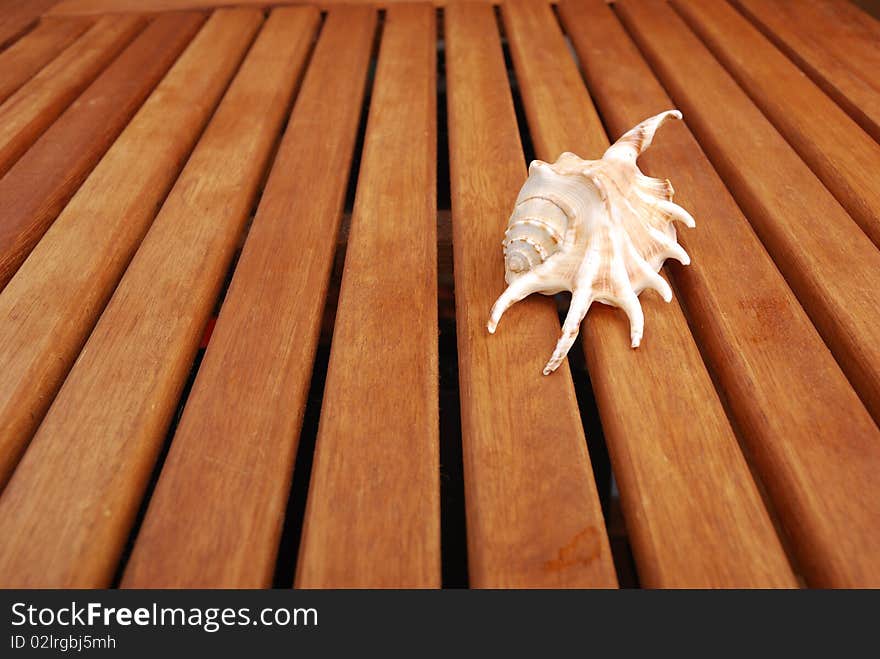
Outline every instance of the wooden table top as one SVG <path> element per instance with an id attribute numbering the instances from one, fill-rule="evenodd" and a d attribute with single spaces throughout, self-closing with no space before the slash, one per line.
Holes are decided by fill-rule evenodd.
<path id="1" fill-rule="evenodd" d="M 880 22 L 845 0 L 510 0 L 506 2 L 276 2 L 252 0 L 0 0 L 0 587 L 618 587 L 880 587 L 880 157 Z M 698 226 L 678 231 L 692 265 L 668 262 L 662 271 L 676 294 L 669 305 L 651 290 L 642 294 L 646 338 L 636 351 L 629 347 L 629 323 L 622 310 L 597 304 L 586 316 L 578 349 L 549 377 L 540 372 L 559 335 L 562 299 L 535 295 L 512 307 L 493 336 L 485 330 L 490 306 L 505 286 L 501 239 L 529 159 L 553 160 L 565 150 L 593 159 L 638 121 L 675 107 L 685 119 L 663 127 L 639 164 L 647 174 L 668 179 Z"/>

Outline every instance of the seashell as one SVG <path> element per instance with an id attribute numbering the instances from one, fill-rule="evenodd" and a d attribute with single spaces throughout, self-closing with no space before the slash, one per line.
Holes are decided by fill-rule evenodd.
<path id="1" fill-rule="evenodd" d="M 488 323 L 488 331 L 493 334 L 502 315 L 512 305 L 534 292 L 551 295 L 564 291 L 572 292 L 571 303 L 555 351 L 543 371 L 547 376 L 562 363 L 578 334 L 580 325 L 593 301 L 622 308 L 630 320 L 631 347 L 638 347 L 643 336 L 644 318 L 638 295 L 647 288 L 657 291 L 667 303 L 673 298 L 670 286 L 658 272 L 665 260 L 671 257 L 687 266 L 691 259 L 677 242 L 674 220 L 694 228 L 695 221 L 687 211 L 672 202 L 673 189 L 669 181 L 648 177 L 639 170 L 636 158 L 649 146 L 657 129 L 667 118 L 683 118 L 679 111 L 668 111 L 645 120 L 610 146 L 599 160 L 584 160 L 566 151 L 552 164 L 536 160 L 530 164 L 528 178 L 520 190 L 503 240 L 507 288 L 494 304 Z"/>

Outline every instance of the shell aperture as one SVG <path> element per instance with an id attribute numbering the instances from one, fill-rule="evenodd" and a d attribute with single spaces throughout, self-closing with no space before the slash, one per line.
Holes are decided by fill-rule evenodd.
<path id="1" fill-rule="evenodd" d="M 667 258 L 674 258 L 686 266 L 691 260 L 677 241 L 674 220 L 694 228 L 695 222 L 688 212 L 673 202 L 673 189 L 669 181 L 648 177 L 639 170 L 636 159 L 649 146 L 658 127 L 669 118 L 681 119 L 681 113 L 672 109 L 643 121 L 610 146 L 599 160 L 584 160 L 566 151 L 553 164 L 535 160 L 529 166 L 529 176 L 519 192 L 504 238 L 505 278 L 508 286 L 492 307 L 487 330 L 493 334 L 502 315 L 511 306 L 534 292 L 551 295 L 568 290 L 573 295 L 557 346 L 543 371 L 545 375 L 554 371 L 566 357 L 578 334 L 581 323 L 594 300 L 625 311 L 630 323 L 631 347 L 638 347 L 643 336 L 644 319 L 638 295 L 647 288 L 655 289 L 667 303 L 673 298 L 670 286 L 658 272 Z"/>

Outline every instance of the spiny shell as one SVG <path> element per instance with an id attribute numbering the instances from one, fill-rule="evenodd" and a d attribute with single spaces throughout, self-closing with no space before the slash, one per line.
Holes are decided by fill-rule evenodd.
<path id="1" fill-rule="evenodd" d="M 632 348 L 640 344 L 645 319 L 637 296 L 646 288 L 655 289 L 668 303 L 673 292 L 658 271 L 669 256 L 686 265 L 691 261 L 677 241 L 673 220 L 695 227 L 694 220 L 687 211 L 672 202 L 673 189 L 669 181 L 646 177 L 636 165 L 637 156 L 649 146 L 658 127 L 668 118 L 682 119 L 679 111 L 667 111 L 644 121 L 621 137 L 599 160 L 588 161 L 566 151 L 552 164 L 536 160 L 530 164 L 528 177 L 517 198 L 504 238 L 505 278 L 509 286 L 494 304 L 487 327 L 492 334 L 504 312 L 514 303 L 535 292 L 552 295 L 565 290 L 573 292 L 571 303 L 557 347 L 543 372 L 548 375 L 562 363 L 578 333 L 580 324 L 594 300 L 624 309 L 630 321 Z"/>

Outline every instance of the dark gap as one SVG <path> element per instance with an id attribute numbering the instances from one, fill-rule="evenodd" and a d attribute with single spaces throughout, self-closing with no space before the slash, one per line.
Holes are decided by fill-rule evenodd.
<path id="1" fill-rule="evenodd" d="M 184 408 L 194 383 L 206 349 L 201 346 L 197 352 L 181 396 L 180 401 L 173 417 L 150 477 L 149 483 L 143 496 L 133 525 L 129 534 L 110 587 L 115 589 L 119 586 L 139 532 L 147 512 L 150 501 L 160 476 L 161 470 L 169 452 L 172 440 L 183 413 Z"/>
<path id="2" fill-rule="evenodd" d="M 325 303 L 319 342 L 316 352 L 294 467 L 271 588 L 290 589 L 294 583 L 316 444 L 328 367 L 339 292 L 347 248 L 348 221 L 353 207 L 363 146 L 381 36 L 383 29 L 385 11 L 380 10 L 366 80 L 357 137 L 348 177 L 347 197 L 340 225 L 336 251 Z"/>
<path id="3" fill-rule="evenodd" d="M 238 242 L 238 246 L 228 266 L 213 309 L 205 324 L 201 341 L 195 356 L 185 385 L 151 474 L 149 482 L 141 501 L 139 508 L 112 581 L 112 588 L 118 588 L 146 514 L 165 461 L 170 450 L 171 444 L 211 337 L 212 332 L 239 260 L 242 248 L 253 220 L 251 215 L 242 230 Z M 257 31 L 235 72 L 228 82 L 221 98 L 194 144 L 193 151 L 197 148 L 202 137 L 224 99 L 229 88 L 237 76 L 252 47 L 261 32 L 262 27 Z M 286 127 L 302 81 L 302 76 L 295 87 L 280 126 Z M 271 169 L 283 131 L 276 136 L 274 149 L 265 164 L 266 172 Z M 263 192 L 262 184 L 255 190 L 252 208 L 257 208 Z M 306 71 L 314 48 L 313 42 L 302 71 Z M 264 172 L 263 183 L 267 176 Z"/>
<path id="4" fill-rule="evenodd" d="M 465 499 L 463 469 L 460 401 L 454 290 L 454 268 L 451 235 L 451 207 L 445 57 L 445 41 L 443 37 L 443 9 L 437 9 L 437 103 L 438 167 L 437 171 L 438 241 L 437 267 L 438 275 L 438 318 L 440 475 L 442 570 L 442 585 L 446 588 L 467 588 L 469 584 L 467 553 Z"/>
<path id="5" fill-rule="evenodd" d="M 40 21 L 40 17 L 36 17 L 30 22 L 21 27 L 15 32 L 9 35 L 6 40 L 0 42 L 0 54 L 6 49 L 11 46 L 17 41 L 25 36 L 37 27 Z"/>
<path id="6" fill-rule="evenodd" d="M 586 364 L 581 340 L 576 340 L 569 354 L 569 364 L 581 418 L 587 441 L 587 445 L 603 513 L 607 518 L 612 490 L 612 475 L 609 455 L 602 428 L 599 413 Z"/>
<path id="7" fill-rule="evenodd" d="M 569 364 L 593 472 L 619 585 L 623 588 L 639 588 L 639 582 L 625 524 L 622 513 L 619 494 L 601 424 L 601 420 L 586 363 L 582 341 L 577 340 L 569 353 Z"/>
<path id="8" fill-rule="evenodd" d="M 504 27 L 500 6 L 496 5 L 494 8 L 497 27 L 501 40 L 504 59 L 508 77 L 508 81 L 514 106 L 520 138 L 526 164 L 531 163 L 536 157 L 534 147 L 529 130 L 525 111 L 520 92 Z"/>
<path id="9" fill-rule="evenodd" d="M 326 12 L 321 12 L 318 25 L 309 46 L 309 50 L 305 57 L 300 77 L 295 83 L 290 103 L 286 110 L 286 114 L 283 119 L 270 150 L 267 165 L 264 170 L 254 198 L 247 227 L 240 243 L 242 245 L 255 215 L 256 215 L 261 198 L 273 169 L 273 165 L 288 127 L 292 114 L 292 110 L 298 97 L 303 84 L 308 74 L 317 43 L 323 29 L 326 18 Z M 269 14 L 265 9 L 263 14 Z"/>
<path id="10" fill-rule="evenodd" d="M 456 326 L 454 318 L 439 318 L 439 365 L 440 451 L 441 523 L 442 568 L 442 584 L 444 588 L 465 588 L 469 586 L 465 497 L 463 468 L 461 420 Z"/>
<path id="11" fill-rule="evenodd" d="M 611 552 L 618 582 L 619 588 L 624 589 L 634 589 L 641 588 L 641 585 L 634 556 L 628 538 L 628 534 L 619 496 L 616 493 L 616 486 L 612 479 L 614 494 L 611 499 L 606 524 Z"/>
<path id="12" fill-rule="evenodd" d="M 443 34 L 443 8 L 437 8 L 437 76 L 436 80 L 437 88 L 437 151 L 437 210 L 451 210 L 451 200 L 449 158 L 447 106 L 446 99 L 445 42 Z"/>
<path id="13" fill-rule="evenodd" d="M 330 352 L 330 344 L 322 342 L 318 345 L 309 388 L 295 461 L 293 476 L 283 525 L 271 588 L 288 589 L 292 587 L 294 581 L 302 530 L 319 425 L 322 402 L 328 367 Z M 322 327 L 321 335 L 325 335 L 325 328 Z M 332 326 L 328 331 L 332 333 Z"/>
<path id="14" fill-rule="evenodd" d="M 366 86 L 356 141 L 350 176 L 348 182 L 344 204 L 344 213 L 349 216 L 353 211 L 356 193 L 358 177 L 356 175 L 359 170 L 365 139 L 366 130 L 369 114 L 368 110 L 371 105 L 373 84 L 375 79 L 381 36 L 384 28 L 385 16 L 385 11 L 380 9 L 377 21 L 377 26 L 372 49 L 371 59 L 368 68 Z M 347 225 L 344 233 L 347 237 Z"/>

